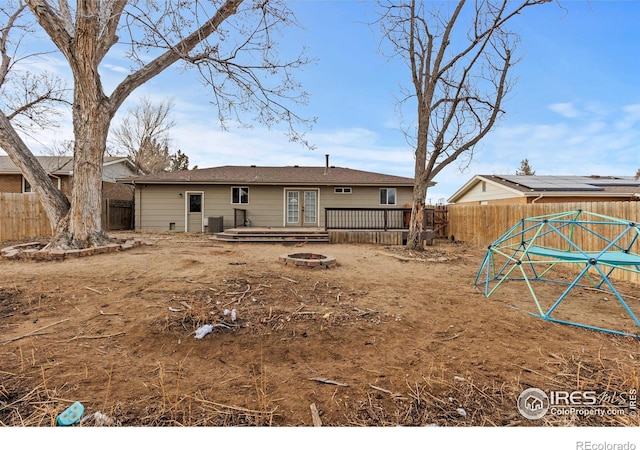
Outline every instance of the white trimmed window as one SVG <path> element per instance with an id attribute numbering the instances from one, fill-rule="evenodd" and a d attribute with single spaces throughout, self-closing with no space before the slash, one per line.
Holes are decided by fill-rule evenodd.
<path id="1" fill-rule="evenodd" d="M 22 192 L 25 193 L 32 193 L 34 192 L 31 186 L 24 176 L 22 178 Z"/>
<path id="2" fill-rule="evenodd" d="M 395 205 L 396 203 L 396 189 L 394 188 L 381 188 L 380 191 L 380 204 L 383 205 Z"/>
<path id="3" fill-rule="evenodd" d="M 249 187 L 231 187 L 231 204 L 249 204 Z"/>
<path id="4" fill-rule="evenodd" d="M 334 189 L 334 193 L 339 194 L 351 194 L 352 192 L 352 188 L 350 187 L 335 187 Z"/>

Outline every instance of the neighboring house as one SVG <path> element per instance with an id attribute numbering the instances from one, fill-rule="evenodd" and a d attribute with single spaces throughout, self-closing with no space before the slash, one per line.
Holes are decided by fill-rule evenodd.
<path id="1" fill-rule="evenodd" d="M 539 203 L 584 202 L 640 201 L 640 178 L 633 176 L 549 176 L 497 175 L 476 175 L 448 199 L 448 203 L 463 204 L 516 204 Z"/>
<path id="2" fill-rule="evenodd" d="M 241 211 L 252 227 L 324 227 L 325 208 L 331 207 L 360 208 L 398 208 L 411 207 L 414 179 L 339 167 L 329 166 L 327 156 L 327 165 L 318 167 L 289 166 L 285 167 L 246 166 L 226 166 L 164 173 L 135 177 L 121 181 L 135 186 L 135 230 L 156 231 L 177 231 L 200 232 L 206 231 L 208 217 L 222 217 L 223 229 L 231 228 L 237 225 L 237 211 Z"/>
<path id="3" fill-rule="evenodd" d="M 133 200 L 133 192 L 132 187 L 116 183 L 118 179 L 132 176 L 136 174 L 135 168 L 127 157 L 105 157 L 103 168 L 103 198 L 117 200 Z M 54 183 L 67 197 L 71 198 L 71 182 L 73 175 L 73 157 L 65 156 L 36 156 L 36 158 L 47 172 Z M 28 194 L 33 192 L 31 186 L 8 156 L 0 156 L 0 193 L 21 193 Z"/>

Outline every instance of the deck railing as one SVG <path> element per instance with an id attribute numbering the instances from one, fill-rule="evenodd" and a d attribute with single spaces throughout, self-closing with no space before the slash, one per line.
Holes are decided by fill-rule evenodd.
<path id="1" fill-rule="evenodd" d="M 325 229 L 362 229 L 379 230 L 400 229 L 408 229 L 409 222 L 407 219 L 411 213 L 411 209 L 405 208 L 325 208 Z"/>
<path id="2" fill-rule="evenodd" d="M 408 229 L 411 215 L 411 208 L 325 208 L 325 229 L 380 230 L 399 230 Z M 429 228 L 433 229 L 434 218 L 433 214 L 433 210 L 425 209 L 425 229 Z"/>

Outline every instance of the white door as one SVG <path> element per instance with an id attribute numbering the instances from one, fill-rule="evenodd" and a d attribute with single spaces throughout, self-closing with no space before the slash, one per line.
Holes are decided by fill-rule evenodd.
<path id="1" fill-rule="evenodd" d="M 286 226 L 317 226 L 318 222 L 317 206 L 317 191 L 313 190 L 286 190 Z"/>
<path id="2" fill-rule="evenodd" d="M 186 232 L 203 232 L 203 193 L 187 193 L 186 203 L 187 213 L 187 221 Z"/>
<path id="3" fill-rule="evenodd" d="M 308 226 L 317 226 L 317 191 L 304 191 L 303 213 L 303 225 Z"/>

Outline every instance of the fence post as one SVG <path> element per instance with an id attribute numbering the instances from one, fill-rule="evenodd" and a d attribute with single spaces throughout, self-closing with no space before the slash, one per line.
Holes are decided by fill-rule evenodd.
<path id="1" fill-rule="evenodd" d="M 106 230 L 109 231 L 111 230 L 111 226 L 112 226 L 111 222 L 110 205 L 110 200 L 108 197 L 106 200 L 105 198 L 106 206 Z"/>

